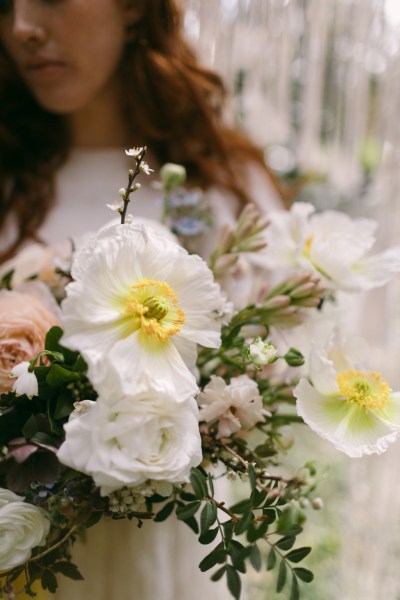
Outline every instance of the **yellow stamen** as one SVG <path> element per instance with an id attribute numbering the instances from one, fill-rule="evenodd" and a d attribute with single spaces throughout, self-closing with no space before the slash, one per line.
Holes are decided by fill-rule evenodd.
<path id="1" fill-rule="evenodd" d="M 313 240 L 313 235 L 311 235 L 307 237 L 304 248 L 303 252 L 306 254 L 309 254 L 310 250 Z"/>
<path id="2" fill-rule="evenodd" d="M 337 381 L 341 395 L 349 402 L 353 402 L 370 409 L 383 410 L 389 398 L 390 388 L 388 384 L 379 373 L 372 371 L 359 371 L 351 369 L 337 374 Z"/>
<path id="3" fill-rule="evenodd" d="M 177 296 L 175 292 L 166 282 L 162 281 L 145 278 L 132 285 L 130 295 L 124 308 L 125 315 L 130 318 L 134 331 L 140 329 L 142 334 L 146 336 L 155 336 L 160 341 L 167 341 L 170 336 L 177 334 L 180 330 L 182 325 L 185 321 L 185 316 L 184 312 L 179 306 Z"/>

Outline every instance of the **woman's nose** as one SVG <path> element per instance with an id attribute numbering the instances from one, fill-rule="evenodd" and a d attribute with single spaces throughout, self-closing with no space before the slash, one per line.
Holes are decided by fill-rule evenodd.
<path id="1" fill-rule="evenodd" d="M 39 3 L 35 0 L 14 0 L 13 19 L 13 33 L 14 37 L 20 44 L 35 47 L 33 46 L 43 44 L 46 39 L 46 31 L 40 10 Z"/>

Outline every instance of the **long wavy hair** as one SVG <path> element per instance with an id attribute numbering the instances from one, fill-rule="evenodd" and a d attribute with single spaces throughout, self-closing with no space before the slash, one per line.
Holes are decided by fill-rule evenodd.
<path id="1" fill-rule="evenodd" d="M 225 99 L 225 90 L 220 77 L 200 64 L 182 34 L 182 12 L 175 0 L 142 0 L 141 17 L 129 33 L 131 41 L 127 43 L 121 63 L 121 76 L 124 82 L 123 102 L 128 128 L 146 142 L 161 164 L 170 161 L 184 164 L 192 181 L 205 187 L 216 185 L 231 191 L 243 202 L 249 201 L 243 182 L 243 166 L 252 161 L 259 164 L 267 174 L 262 151 L 254 146 L 244 135 L 225 125 L 222 116 Z M 65 117 L 53 114 L 41 108 L 21 80 L 9 58 L 0 47 L 0 232 L 11 215 L 17 223 L 17 238 L 0 258 L 4 260 L 14 254 L 25 239 L 37 239 L 37 232 L 54 203 L 54 181 L 56 172 L 67 158 L 72 142 L 69 136 Z"/>

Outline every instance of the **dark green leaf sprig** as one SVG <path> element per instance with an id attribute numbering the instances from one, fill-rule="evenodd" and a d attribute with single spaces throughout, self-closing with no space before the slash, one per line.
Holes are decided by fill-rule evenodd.
<path id="1" fill-rule="evenodd" d="M 307 547 L 292 549 L 298 535 L 302 530 L 300 524 L 304 519 L 304 514 L 299 512 L 293 520 L 294 511 L 290 511 L 290 503 L 277 492 L 281 478 L 270 477 L 269 481 L 261 483 L 254 467 L 250 463 L 246 469 L 251 491 L 250 497 L 229 507 L 215 498 L 213 479 L 210 474 L 206 475 L 202 468 L 192 469 L 190 477 L 192 492 L 183 491 L 171 501 L 164 505 L 155 518 L 156 522 L 164 520 L 175 510 L 177 517 L 188 525 L 199 537 L 199 543 L 207 545 L 217 542 L 211 551 L 200 561 L 199 568 L 204 572 L 215 568 L 211 578 L 214 582 L 225 576 L 229 591 L 236 600 L 240 598 L 242 585 L 241 578 L 246 571 L 248 562 L 259 572 L 264 564 L 266 569 L 271 570 L 278 566 L 278 576 L 277 589 L 281 592 L 287 581 L 287 575 L 291 573 L 291 600 L 300 597 L 299 581 L 312 582 L 313 576 L 309 570 L 295 566 L 308 555 L 311 549 Z M 258 547 L 261 541 L 271 547 L 268 555 Z"/>

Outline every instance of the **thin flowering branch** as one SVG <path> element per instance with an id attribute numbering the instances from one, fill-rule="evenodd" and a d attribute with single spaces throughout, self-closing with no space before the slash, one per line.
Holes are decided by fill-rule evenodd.
<path id="1" fill-rule="evenodd" d="M 152 171 L 147 164 L 143 160 L 148 148 L 145 146 L 141 148 L 132 148 L 125 153 L 135 159 L 136 165 L 135 169 L 130 169 L 128 181 L 126 188 L 121 188 L 120 195 L 123 202 L 123 207 L 119 210 L 121 217 L 121 224 L 124 224 L 126 219 L 128 206 L 130 199 L 130 194 L 140 188 L 139 184 L 134 187 L 133 182 L 138 175 L 143 171 L 148 174 Z"/>

